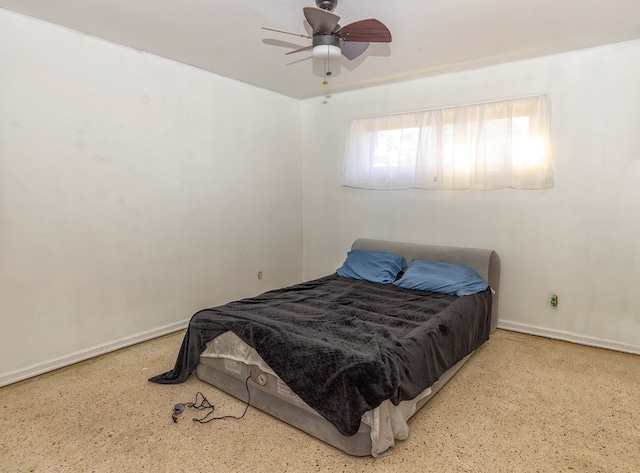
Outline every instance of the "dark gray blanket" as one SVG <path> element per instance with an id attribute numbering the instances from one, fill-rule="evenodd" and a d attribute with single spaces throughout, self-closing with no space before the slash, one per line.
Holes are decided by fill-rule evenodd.
<path id="1" fill-rule="evenodd" d="M 363 414 L 389 398 L 394 404 L 413 398 L 436 381 L 440 375 L 489 338 L 491 303 L 490 289 L 474 295 L 461 297 L 404 289 L 393 286 L 340 277 L 334 275 L 268 292 L 258 296 L 199 311 L 192 317 L 173 370 L 149 380 L 157 383 L 172 384 L 185 381 L 196 368 L 199 357 L 208 341 L 229 330 L 251 345 L 294 392 L 345 435 L 356 434 Z"/>

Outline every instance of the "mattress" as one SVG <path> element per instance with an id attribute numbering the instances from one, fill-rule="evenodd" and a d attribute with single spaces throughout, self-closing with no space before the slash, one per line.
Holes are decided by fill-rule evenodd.
<path id="1" fill-rule="evenodd" d="M 300 429 L 351 455 L 381 457 L 390 454 L 396 440 L 405 440 L 409 434 L 408 421 L 460 368 L 469 359 L 469 354 L 450 369 L 435 383 L 410 400 L 403 401 L 396 406 L 388 400 L 363 415 L 361 424 L 356 434 L 346 437 L 309 406 L 274 372 L 253 347 L 248 345 L 232 332 L 226 332 L 207 343 L 205 351 L 200 355 L 200 362 L 196 371 L 198 378 L 221 389 L 238 398 L 247 400 L 245 382 L 248 376 L 251 380 L 251 404 Z"/>
<path id="2" fill-rule="evenodd" d="M 199 311 L 192 317 L 173 371 L 153 379 L 160 382 L 171 383 L 183 381 L 194 371 L 207 342 L 230 330 L 255 348 L 272 369 L 307 403 L 345 435 L 352 435 L 357 431 L 363 414 L 388 398 L 395 404 L 416 397 L 439 378 L 441 374 L 488 339 L 491 295 L 488 289 L 465 297 L 403 288 L 392 285 L 332 275 L 268 292 L 258 296 Z"/>

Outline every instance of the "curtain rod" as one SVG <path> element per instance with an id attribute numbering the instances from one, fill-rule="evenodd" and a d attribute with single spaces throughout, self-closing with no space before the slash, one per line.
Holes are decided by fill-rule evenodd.
<path id="1" fill-rule="evenodd" d="M 351 119 L 357 119 L 374 118 L 385 117 L 415 113 L 426 112 L 437 110 L 450 109 L 474 106 L 517 100 L 540 97 L 546 97 L 546 94 L 534 94 L 502 99 L 469 103 L 453 106 L 436 107 L 424 109 L 405 111 L 374 115 L 363 117 L 355 117 Z"/>

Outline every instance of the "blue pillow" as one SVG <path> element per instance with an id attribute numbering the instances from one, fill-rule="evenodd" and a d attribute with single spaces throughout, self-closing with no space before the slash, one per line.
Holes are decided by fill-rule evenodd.
<path id="1" fill-rule="evenodd" d="M 393 283 L 401 288 L 424 290 L 458 296 L 469 295 L 486 290 L 488 286 L 487 282 L 473 269 L 465 265 L 450 263 L 434 262 L 430 262 L 419 260 L 413 260 L 410 266 L 399 280 Z"/>
<path id="2" fill-rule="evenodd" d="M 369 280 L 367 281 L 382 283 L 390 283 L 394 281 L 399 273 L 406 265 L 406 258 L 395 254 L 385 252 L 363 249 L 356 249 L 348 252 L 346 260 L 340 268 L 336 271 L 339 276 L 351 278 Z"/>

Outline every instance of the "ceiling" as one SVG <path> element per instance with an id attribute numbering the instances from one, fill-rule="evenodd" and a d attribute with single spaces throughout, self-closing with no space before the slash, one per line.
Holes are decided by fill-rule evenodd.
<path id="1" fill-rule="evenodd" d="M 303 34 L 309 34 L 302 12 L 304 6 L 315 6 L 314 0 L 90 0 L 0 0 L 0 8 L 18 12 L 140 50 L 166 57 L 295 98 L 305 98 L 420 77 L 640 38 L 640 0 L 430 0 L 339 0 L 335 13 L 341 16 L 341 26 L 364 18 L 377 18 L 387 25 L 394 37 L 391 44 L 373 44 L 365 54 L 352 61 L 342 58 L 329 64 L 328 68 L 332 73 L 328 85 L 322 85 L 325 68 L 323 61 L 312 60 L 308 51 L 285 56 L 286 52 L 311 44 L 309 39 L 263 30 L 262 26 Z"/>

